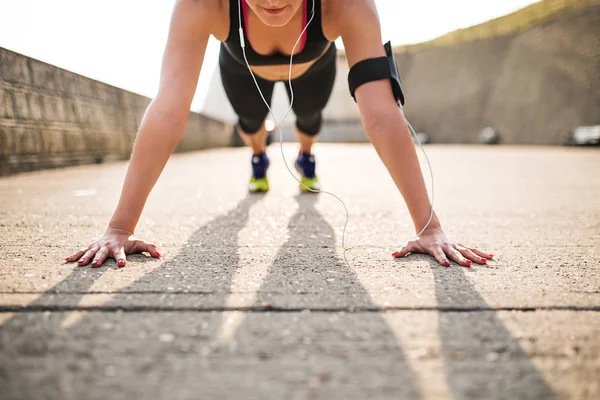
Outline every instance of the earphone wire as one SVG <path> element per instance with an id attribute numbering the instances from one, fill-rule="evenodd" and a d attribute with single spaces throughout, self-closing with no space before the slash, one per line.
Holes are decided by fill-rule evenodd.
<path id="1" fill-rule="evenodd" d="M 242 6 L 241 2 L 246 0 L 238 0 L 238 9 L 239 29 L 240 43 L 244 59 L 260 96 L 272 117 L 279 133 L 280 150 L 283 161 L 286 168 L 292 177 L 307 190 L 313 193 L 324 193 L 333 197 L 339 201 L 344 208 L 346 215 L 341 241 L 342 247 L 344 251 L 343 256 L 345 262 L 350 268 L 350 265 L 346 257 L 346 252 L 352 249 L 361 247 L 378 248 L 386 249 L 386 247 L 370 245 L 356 245 L 349 247 L 345 247 L 345 239 L 347 227 L 349 220 L 349 211 L 344 201 L 338 196 L 331 192 L 319 189 L 315 190 L 307 186 L 293 173 L 288 164 L 283 149 L 283 133 L 281 127 L 282 126 L 293 107 L 294 95 L 292 84 L 292 76 L 293 58 L 295 51 L 303 36 L 315 16 L 315 0 L 312 0 L 312 7 L 311 16 L 294 45 L 290 57 L 288 82 L 290 93 L 290 105 L 280 124 L 265 98 L 259 86 L 255 76 L 248 62 L 245 50 L 245 44 L 244 33 L 242 25 Z M 430 171 L 431 181 L 431 206 L 429 218 L 424 227 L 411 240 L 417 237 L 427 229 L 433 217 L 434 188 L 433 173 L 429 159 L 418 136 L 411 125 L 405 117 L 406 124 L 409 130 L 416 140 L 425 156 Z M 402 109 L 402 104 L 398 104 Z"/>

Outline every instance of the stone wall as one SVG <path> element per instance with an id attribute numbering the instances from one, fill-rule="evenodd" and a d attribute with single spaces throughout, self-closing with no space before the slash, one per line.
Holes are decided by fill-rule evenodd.
<path id="1" fill-rule="evenodd" d="M 560 19 L 548 24 L 539 26 L 515 37 L 503 61 L 501 72 L 496 78 L 486 111 L 486 117 L 502 133 L 508 143 L 560 144 L 564 139 L 561 133 L 580 125 L 600 125 L 600 4 L 583 10 L 565 15 Z"/>
<path id="2" fill-rule="evenodd" d="M 509 37 L 501 37 L 456 46 L 436 48 L 412 53 L 408 52 L 398 54 L 398 62 L 407 99 L 405 110 L 406 116 L 416 130 L 428 133 L 432 140 L 437 143 L 465 143 L 474 142 L 479 130 L 493 123 L 493 113 L 488 111 L 490 95 L 494 90 L 496 80 L 503 68 L 503 61 L 508 53 L 513 39 Z"/>
<path id="3" fill-rule="evenodd" d="M 137 130 L 150 99 L 73 73 L 4 49 L 0 47 L 0 175 L 40 169 L 124 159 L 129 157 Z M 188 151 L 227 145 L 231 142 L 232 126 L 201 114 L 190 113 L 187 129 L 176 151 Z"/>
<path id="4" fill-rule="evenodd" d="M 398 59 L 407 95 L 406 115 L 417 130 L 427 132 L 435 142 L 454 143 L 473 143 L 479 131 L 486 126 L 496 127 L 502 136 L 502 143 L 552 145 L 563 144 L 563 133 L 579 125 L 600 125 L 600 6 L 596 5 L 565 14 L 551 22 L 540 25 L 514 36 L 507 36 L 444 47 L 399 53 Z"/>

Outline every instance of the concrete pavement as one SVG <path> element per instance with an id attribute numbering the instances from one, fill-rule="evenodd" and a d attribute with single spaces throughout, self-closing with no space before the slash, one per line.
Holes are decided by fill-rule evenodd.
<path id="1" fill-rule="evenodd" d="M 394 261 L 390 254 L 414 234 L 406 207 L 370 145 L 318 145 L 318 172 L 326 188 L 345 200 L 351 213 L 345 245 L 374 245 L 347 250 L 345 264 L 340 240 L 345 216 L 341 204 L 327 195 L 302 195 L 282 164 L 278 146 L 269 148 L 271 193 L 249 196 L 245 190 L 250 171 L 247 149 L 224 149 L 173 155 L 150 197 L 135 234 L 161 244 L 161 261 L 141 255 L 128 256 L 129 266 L 120 270 L 112 260 L 100 269 L 80 268 L 61 260 L 103 232 L 117 202 L 126 166 L 125 162 L 23 174 L 0 179 L 0 384 L 3 399 L 155 398 L 160 399 L 440 399 L 501 399 L 596 398 L 600 397 L 600 153 L 595 149 L 532 147 L 426 146 L 435 174 L 435 208 L 449 237 L 495 254 L 489 265 L 470 268 L 438 266 L 431 257 L 416 254 Z M 292 162 L 295 148 L 286 144 L 287 157 Z"/>

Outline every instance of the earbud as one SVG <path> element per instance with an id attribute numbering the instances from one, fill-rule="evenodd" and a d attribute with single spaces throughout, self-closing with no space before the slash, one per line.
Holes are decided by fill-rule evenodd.
<path id="1" fill-rule="evenodd" d="M 239 31 L 240 40 L 241 48 L 244 49 L 245 47 L 245 42 L 244 37 L 243 30 L 240 26 Z"/>

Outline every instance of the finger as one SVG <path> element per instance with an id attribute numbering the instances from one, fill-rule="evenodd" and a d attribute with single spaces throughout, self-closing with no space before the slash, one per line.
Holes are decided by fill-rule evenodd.
<path id="1" fill-rule="evenodd" d="M 152 243 L 147 242 L 143 240 L 135 240 L 132 247 L 132 251 L 129 252 L 131 253 L 149 252 L 152 257 L 160 258 L 161 256 L 156 245 Z"/>
<path id="2" fill-rule="evenodd" d="M 430 255 L 431 255 L 442 265 L 447 267 L 451 265 L 440 245 L 437 246 L 433 246 L 428 250 Z"/>
<path id="3" fill-rule="evenodd" d="M 87 247 L 80 250 L 72 255 L 65 258 L 65 261 L 70 262 L 74 261 L 82 257 L 89 248 L 90 247 Z"/>
<path id="4" fill-rule="evenodd" d="M 462 255 L 459 251 L 450 246 L 446 246 L 444 250 L 445 250 L 446 254 L 448 254 L 449 258 L 461 265 L 464 266 L 469 267 L 472 265 L 472 261 L 467 259 L 464 257 Z"/>
<path id="5" fill-rule="evenodd" d="M 124 248 L 123 246 L 118 246 L 118 248 L 114 251 L 113 255 L 119 267 L 124 267 L 126 264 L 126 257 L 125 253 Z"/>
<path id="6" fill-rule="evenodd" d="M 78 264 L 79 266 L 83 266 L 87 265 L 89 261 L 94 255 L 97 251 L 99 247 L 95 246 L 86 251 L 83 256 L 79 259 Z"/>
<path id="7" fill-rule="evenodd" d="M 487 261 L 487 259 L 480 256 L 476 254 L 470 249 L 463 246 L 457 245 L 453 247 L 457 250 L 465 257 L 480 264 L 485 264 Z"/>
<path id="8" fill-rule="evenodd" d="M 401 249 L 391 255 L 395 258 L 400 258 L 406 256 L 407 254 L 416 250 L 415 245 L 413 241 L 412 241 L 403 245 Z"/>
<path id="9" fill-rule="evenodd" d="M 91 264 L 92 267 L 100 267 L 104 261 L 107 257 L 109 252 L 109 250 L 107 246 L 102 246 L 98 251 L 95 256 Z"/>
<path id="10" fill-rule="evenodd" d="M 468 248 L 472 251 L 479 256 L 486 259 L 491 259 L 495 256 L 494 255 L 490 253 L 486 253 L 482 251 L 475 248 Z"/>

